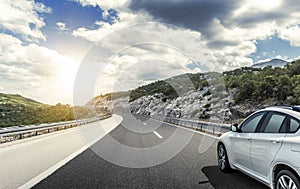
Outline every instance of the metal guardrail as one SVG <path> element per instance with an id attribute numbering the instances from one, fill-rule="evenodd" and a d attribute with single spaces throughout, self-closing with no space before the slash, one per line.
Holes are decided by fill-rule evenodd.
<path id="1" fill-rule="evenodd" d="M 10 129 L 9 127 L 5 130 L 0 131 L 0 143 L 3 143 L 22 139 L 34 136 L 40 135 L 57 131 L 75 127 L 86 124 L 94 122 L 108 118 L 112 116 L 111 114 L 107 114 L 100 117 L 96 117 L 89 119 L 76 120 L 63 122 L 45 124 L 35 125 L 24 126 Z"/>
<path id="2" fill-rule="evenodd" d="M 164 118 L 162 121 L 169 123 L 186 127 L 201 131 L 209 132 L 214 135 L 221 135 L 221 134 L 229 131 L 230 129 L 230 125 L 221 123 L 216 123 L 193 120 L 188 120 L 175 118 L 165 117 Z"/>
<path id="3" fill-rule="evenodd" d="M 189 128 L 200 131 L 209 133 L 215 135 L 219 136 L 224 133 L 229 131 L 230 130 L 230 126 L 229 124 L 217 123 L 209 122 L 194 120 L 181 119 L 177 118 L 169 117 L 162 117 L 158 116 L 153 118 L 164 122 L 173 124 Z M 142 116 L 149 117 L 149 116 L 142 115 Z"/>

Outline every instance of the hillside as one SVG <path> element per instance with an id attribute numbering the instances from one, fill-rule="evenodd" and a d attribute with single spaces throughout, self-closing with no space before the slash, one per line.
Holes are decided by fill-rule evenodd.
<path id="1" fill-rule="evenodd" d="M 273 68 L 271 67 L 266 67 L 263 69 L 247 68 L 243 68 L 223 73 L 226 83 L 227 89 L 238 89 L 238 93 L 233 97 L 237 102 L 250 101 L 255 101 L 260 102 L 269 99 L 273 99 L 274 103 L 281 104 L 300 104 L 300 60 L 296 60 L 282 68 L 278 67 Z"/>
<path id="2" fill-rule="evenodd" d="M 219 121 L 228 121 L 243 118 L 256 110 L 267 106 L 281 104 L 289 104 L 291 105 L 300 104 L 300 59 L 281 67 L 266 67 L 261 69 L 250 67 L 245 67 L 222 73 L 223 83 L 214 81 L 213 78 L 218 78 L 214 80 L 218 80 L 221 78 L 211 73 L 185 74 L 149 84 L 130 91 L 103 95 L 94 98 L 90 103 L 100 108 L 112 109 L 113 107 L 126 106 L 130 109 L 132 113 L 148 115 L 159 115 L 188 118 L 197 119 L 207 119 Z M 192 85 L 188 80 L 192 81 Z"/>
<path id="3" fill-rule="evenodd" d="M 38 107 L 42 106 L 46 106 L 46 105 L 31 99 L 23 97 L 23 96 L 16 94 L 8 94 L 0 93 L 0 105 L 3 105 L 8 104 L 12 106 L 16 106 L 18 105 L 23 106 Z"/>
<path id="4" fill-rule="evenodd" d="M 15 94 L 6 94 L 0 93 L 0 127 L 14 126 L 34 124 L 53 122 L 61 121 L 65 121 L 84 118 L 94 115 L 92 111 L 86 108 L 82 107 L 72 107 L 69 105 L 63 105 L 59 103 L 54 106 L 49 105 L 41 103 L 31 99 Z"/>

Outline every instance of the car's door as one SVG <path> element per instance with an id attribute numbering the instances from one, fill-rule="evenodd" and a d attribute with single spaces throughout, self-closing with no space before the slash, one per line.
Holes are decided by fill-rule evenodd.
<path id="1" fill-rule="evenodd" d="M 263 178 L 263 179 L 268 180 L 270 169 L 271 164 L 273 160 L 280 148 L 283 140 L 286 135 L 285 130 L 288 123 L 288 117 L 286 114 L 270 111 L 266 116 L 263 122 L 258 129 L 258 132 L 254 134 L 251 138 L 251 161 L 253 166 L 254 172 Z"/>
<path id="2" fill-rule="evenodd" d="M 237 167 L 248 170 L 248 171 L 253 169 L 250 159 L 250 140 L 252 136 L 255 132 L 259 124 L 261 124 L 263 118 L 265 114 L 265 112 L 259 112 L 254 114 L 248 118 L 242 123 L 241 124 L 239 128 L 240 132 L 235 132 L 230 138 L 231 142 L 232 158 L 232 163 Z"/>

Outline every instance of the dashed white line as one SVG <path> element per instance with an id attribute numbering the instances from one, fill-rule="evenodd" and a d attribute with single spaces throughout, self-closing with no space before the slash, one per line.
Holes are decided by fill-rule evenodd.
<path id="1" fill-rule="evenodd" d="M 160 134 L 155 131 L 152 132 L 159 138 L 163 138 Z"/>
<path id="2" fill-rule="evenodd" d="M 146 126 L 148 124 L 144 122 L 142 123 Z"/>

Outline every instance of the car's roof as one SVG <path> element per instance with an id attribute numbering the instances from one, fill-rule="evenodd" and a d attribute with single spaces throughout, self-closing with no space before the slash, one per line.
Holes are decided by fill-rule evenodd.
<path id="1" fill-rule="evenodd" d="M 271 106 L 273 107 L 269 107 L 259 110 L 262 111 L 275 111 L 285 113 L 295 117 L 299 119 L 300 119 L 300 107 L 298 106 Z"/>

